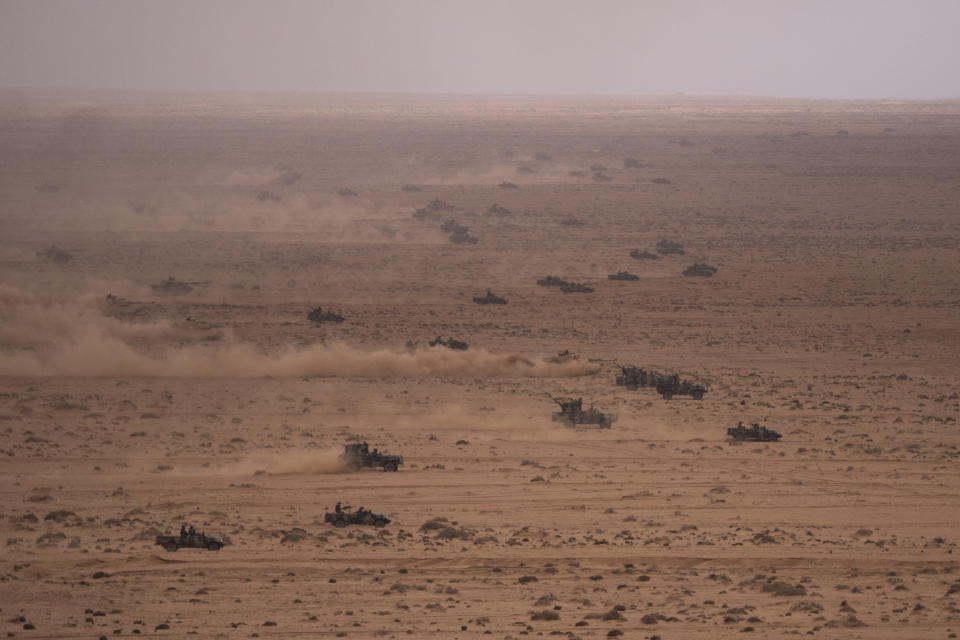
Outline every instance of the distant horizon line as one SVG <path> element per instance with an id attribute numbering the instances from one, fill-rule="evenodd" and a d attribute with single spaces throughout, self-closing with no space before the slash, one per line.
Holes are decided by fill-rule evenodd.
<path id="1" fill-rule="evenodd" d="M 433 91 L 348 90 L 296 90 L 214 89 L 132 88 L 88 87 L 44 87 L 0 86 L 0 94 L 18 92 L 60 94 L 72 93 L 149 95 L 176 96 L 203 95 L 238 96 L 327 96 L 334 97 L 339 96 L 431 98 L 499 98 L 554 99 L 618 98 L 623 99 L 685 99 L 806 101 L 811 102 L 903 102 L 908 103 L 931 102 L 951 102 L 960 101 L 960 96 L 931 98 L 863 97 L 813 97 L 754 94 L 704 94 L 681 92 L 659 93 L 533 93 Z"/>

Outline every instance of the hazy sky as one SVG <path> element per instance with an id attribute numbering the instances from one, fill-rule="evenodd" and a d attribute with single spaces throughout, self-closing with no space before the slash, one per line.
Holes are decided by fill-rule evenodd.
<path id="1" fill-rule="evenodd" d="M 830 98 L 960 98 L 960 0 L 224 0 L 0 0 L 0 87 L 45 87 L 189 90 L 578 94 L 654 94 L 675 93 Z"/>

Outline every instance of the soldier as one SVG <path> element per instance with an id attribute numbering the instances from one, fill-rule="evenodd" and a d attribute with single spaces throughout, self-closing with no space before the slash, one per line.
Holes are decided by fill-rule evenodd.
<path id="1" fill-rule="evenodd" d="M 193 525 L 191 525 L 188 531 L 188 535 L 191 539 L 195 537 L 196 533 L 196 531 Z"/>
<path id="2" fill-rule="evenodd" d="M 186 522 L 181 525 L 180 533 L 180 537 L 182 538 L 186 538 L 187 534 Z"/>
<path id="3" fill-rule="evenodd" d="M 335 511 L 337 514 L 341 514 L 342 512 L 341 503 L 342 502 L 338 501 L 335 506 Z"/>

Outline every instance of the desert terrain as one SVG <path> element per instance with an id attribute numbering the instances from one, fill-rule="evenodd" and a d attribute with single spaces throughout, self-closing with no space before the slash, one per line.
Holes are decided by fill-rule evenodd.
<path id="1" fill-rule="evenodd" d="M 0 632 L 16 638 L 244 637 L 591 638 L 955 638 L 960 631 L 960 398 L 960 102 L 844 102 L 676 97 L 608 98 L 203 95 L 2 91 L 0 103 Z M 619 363 L 678 375 L 708 388 L 702 400 L 615 385 Z M 578 397 L 617 418 L 610 429 L 574 428 L 551 420 L 551 397 Z M 344 444 L 363 441 L 405 459 L 399 472 L 345 469 L 337 457 Z M 224 549 L 166 551 L 154 543 L 157 534 L 176 534 L 183 522 L 227 540 Z M 390 525 L 335 528 L 323 519 L 337 501 L 385 514 Z M 779 442 L 735 442 L 725 432 L 740 421 L 761 423 L 783 434 Z M 590 286 L 590 293 L 537 285 L 548 274 Z M 343 322 L 310 322 L 306 314 L 317 306 L 343 315 Z M 437 337 L 467 341 L 466 352 L 427 344 Z M 713 276 L 683 276 L 695 262 L 715 267 Z M 475 304 L 489 288 L 508 304 Z M 664 240 L 682 244 L 682 254 L 657 252 Z M 159 287 L 170 277 L 188 284 L 178 292 Z M 638 280 L 608 280 L 622 270 Z"/>

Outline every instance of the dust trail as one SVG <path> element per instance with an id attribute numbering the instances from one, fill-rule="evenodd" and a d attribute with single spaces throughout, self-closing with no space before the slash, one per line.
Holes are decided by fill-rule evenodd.
<path id="1" fill-rule="evenodd" d="M 308 475 L 335 474 L 345 472 L 346 468 L 340 456 L 343 448 L 330 448 L 325 450 L 301 451 L 296 451 L 260 457 L 250 457 L 231 465 L 226 466 L 216 472 L 220 475 L 252 476 L 260 470 L 275 475 Z"/>
<path id="2" fill-rule="evenodd" d="M 379 378 L 467 375 L 477 377 L 510 376 L 559 377 L 590 375 L 600 370 L 595 363 L 533 361 L 513 354 L 494 354 L 482 349 L 455 351 L 440 347 L 410 351 L 379 350 L 363 351 L 344 344 L 318 345 L 271 354 L 263 353 L 250 344 L 236 342 L 219 345 L 169 345 L 169 339 L 180 337 L 169 323 L 126 323 L 102 315 L 94 300 L 84 298 L 50 301 L 7 287 L 0 287 L 0 347 L 6 347 L 6 352 L 0 354 L 0 375 L 42 377 L 115 377 L 124 376 L 180 378 L 317 377 L 356 376 Z"/>

